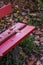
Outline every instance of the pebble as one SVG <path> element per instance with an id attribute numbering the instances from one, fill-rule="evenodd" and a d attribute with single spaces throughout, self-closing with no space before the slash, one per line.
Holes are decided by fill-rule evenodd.
<path id="1" fill-rule="evenodd" d="M 10 20 L 12 23 L 12 18 Z"/>
<path id="2" fill-rule="evenodd" d="M 43 46 L 43 43 L 41 43 L 41 46 Z"/>
<path id="3" fill-rule="evenodd" d="M 32 32 L 30 35 L 33 36 Z"/>
<path id="4" fill-rule="evenodd" d="M 41 49 L 40 52 L 43 53 L 43 49 Z"/>
<path id="5" fill-rule="evenodd" d="M 35 42 L 34 40 L 35 45 L 39 46 L 40 44 L 39 45 L 40 42 L 35 40 Z"/>
<path id="6" fill-rule="evenodd" d="M 28 19 L 28 16 L 25 16 L 26 19 Z"/>
<path id="7" fill-rule="evenodd" d="M 43 57 L 41 57 L 41 62 L 43 59 Z"/>
<path id="8" fill-rule="evenodd" d="M 37 65 L 41 65 L 41 61 L 39 59 L 36 64 Z"/>
<path id="9" fill-rule="evenodd" d="M 35 40 L 40 40 L 40 38 L 41 37 L 37 36 L 36 35 Z"/>
<path id="10" fill-rule="evenodd" d="M 27 23 L 27 19 L 24 19 L 23 22 L 26 23 Z"/>
<path id="11" fill-rule="evenodd" d="M 43 65 L 43 64 L 39 64 L 42 65 Z"/>
<path id="12" fill-rule="evenodd" d="M 17 13 L 14 13 L 14 16 L 17 17 L 18 16 Z"/>
<path id="13" fill-rule="evenodd" d="M 36 31 L 35 34 L 37 35 L 41 35 L 43 33 L 40 31 Z"/>
<path id="14" fill-rule="evenodd" d="M 27 14 L 24 12 L 20 13 L 24 16 Z"/>
<path id="15" fill-rule="evenodd" d="M 40 31 L 40 28 L 38 28 L 38 31 Z"/>
<path id="16" fill-rule="evenodd" d="M 40 30 L 43 32 L 43 29 Z"/>
<path id="17" fill-rule="evenodd" d="M 41 37 L 40 39 L 40 43 L 41 41 L 43 44 L 43 37 Z"/>
<path id="18" fill-rule="evenodd" d="M 36 59 L 35 55 L 31 55 L 29 59 L 30 61 L 34 61 Z"/>
<path id="19" fill-rule="evenodd" d="M 14 6 L 17 8 L 19 8 L 19 6 L 17 5 Z"/>

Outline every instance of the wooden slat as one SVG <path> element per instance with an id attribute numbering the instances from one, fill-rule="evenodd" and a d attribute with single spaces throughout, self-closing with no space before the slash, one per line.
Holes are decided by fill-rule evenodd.
<path id="1" fill-rule="evenodd" d="M 21 32 L 14 35 L 9 39 L 0 46 L 0 55 L 3 55 L 1 56 L 0 57 L 1 58 L 2 57 L 9 52 L 12 48 L 16 47 L 19 43 L 31 33 L 35 28 L 34 26 L 27 26 L 21 30 Z"/>
<path id="2" fill-rule="evenodd" d="M 0 9 L 0 19 L 5 16 L 6 16 L 11 13 L 12 13 L 12 6 L 9 2 L 9 4 L 4 6 L 1 8 Z"/>
<path id="3" fill-rule="evenodd" d="M 26 26 L 25 24 L 21 23 L 17 23 L 14 25 L 9 29 L 5 31 L 1 34 L 0 35 L 0 46 L 2 43 L 3 42 L 8 39 L 17 32 L 15 31 L 18 30 Z"/>

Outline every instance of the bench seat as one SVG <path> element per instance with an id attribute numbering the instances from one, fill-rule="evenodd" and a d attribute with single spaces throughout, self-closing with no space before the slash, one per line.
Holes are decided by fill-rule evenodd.
<path id="1" fill-rule="evenodd" d="M 10 50 L 14 48 L 23 40 L 36 28 L 33 26 L 26 25 L 23 29 L 19 30 L 21 31 L 12 36 L 8 39 L 6 40 L 8 41 L 2 42 L 4 43 L 0 45 L 0 58 L 7 54 Z M 22 24 L 21 22 L 20 24 Z M 19 26 L 19 25 L 18 24 L 18 26 Z"/>

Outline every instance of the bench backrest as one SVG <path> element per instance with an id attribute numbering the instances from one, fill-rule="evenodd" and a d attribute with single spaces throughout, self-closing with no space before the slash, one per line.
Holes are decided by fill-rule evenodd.
<path id="1" fill-rule="evenodd" d="M 12 13 L 12 5 L 9 3 L 8 5 L 4 5 L 4 6 L 0 8 L 0 19 L 6 16 L 11 13 Z"/>

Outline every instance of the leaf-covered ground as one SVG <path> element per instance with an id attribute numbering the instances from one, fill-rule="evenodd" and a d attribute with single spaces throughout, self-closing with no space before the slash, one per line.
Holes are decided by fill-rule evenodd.
<path id="1" fill-rule="evenodd" d="M 4 58 L 0 60 L 0 65 L 43 65 L 43 1 L 40 2 L 39 0 L 10 0 L 12 1 L 8 0 L 10 1 L 5 0 L 4 0 L 4 4 L 3 1 L 0 1 L 0 7 L 2 7 L 4 5 L 9 3 L 10 2 L 12 3 L 13 11 L 13 13 L 8 16 L 3 18 L 3 19 L 0 20 L 0 34 L 2 30 L 2 33 L 4 29 L 5 30 L 10 27 L 7 26 L 13 26 L 10 24 L 10 20 L 13 25 L 15 22 L 20 22 L 25 23 L 29 25 L 34 25 L 36 28 L 36 30 L 31 33 L 30 36 L 28 36 L 25 40 L 20 43 L 20 45 L 19 45 L 8 53 Z M 18 48 L 18 52 L 17 50 Z"/>

